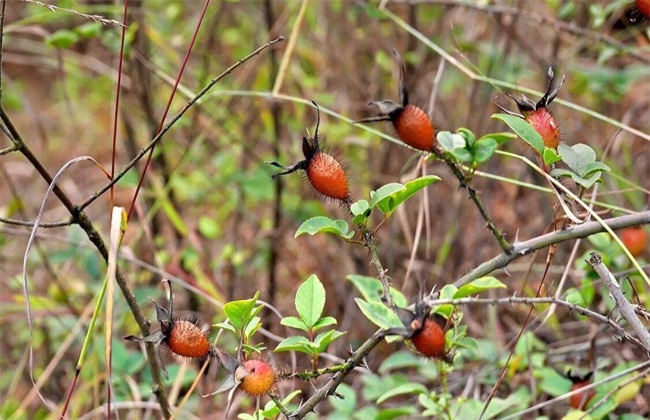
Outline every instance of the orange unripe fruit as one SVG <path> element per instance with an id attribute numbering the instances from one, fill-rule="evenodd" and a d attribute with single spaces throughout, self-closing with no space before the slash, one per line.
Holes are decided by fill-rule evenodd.
<path id="1" fill-rule="evenodd" d="M 635 257 L 641 255 L 647 247 L 648 239 L 646 231 L 641 227 L 637 226 L 635 227 L 630 227 L 623 230 L 620 237 L 626 248 L 627 248 L 631 255 Z"/>
<path id="2" fill-rule="evenodd" d="M 340 163 L 332 156 L 318 150 L 309 160 L 306 170 L 307 176 L 314 189 L 325 196 L 333 199 L 345 201 L 349 198 L 348 181 L 344 170 Z"/>
<path id="3" fill-rule="evenodd" d="M 646 18 L 650 18 L 650 0 L 635 0 L 635 4 L 640 13 L 646 17 Z"/>
<path id="4" fill-rule="evenodd" d="M 429 117 L 422 109 L 413 105 L 407 105 L 391 120 L 400 139 L 408 145 L 416 149 L 424 151 L 431 151 L 434 144 L 435 138 L 433 126 Z"/>
<path id="5" fill-rule="evenodd" d="M 583 410 L 587 405 L 591 399 L 595 396 L 595 392 L 592 388 L 587 391 L 583 391 L 578 393 L 571 396 L 569 402 L 571 407 L 579 410 Z M 571 391 L 574 391 L 590 385 L 590 381 L 583 381 L 581 382 L 577 382 L 572 385 Z"/>
<path id="6" fill-rule="evenodd" d="M 243 372 L 238 372 L 237 375 L 243 376 L 240 387 L 246 392 L 251 395 L 259 395 L 264 394 L 270 391 L 274 384 L 276 379 L 275 373 L 268 363 L 258 360 L 246 360 L 239 369 L 243 369 Z"/>
<path id="7" fill-rule="evenodd" d="M 559 126 L 556 119 L 553 116 L 546 108 L 539 108 L 528 115 L 525 119 L 540 135 L 542 138 L 545 146 L 556 150 L 559 145 L 560 140 L 559 131 Z"/>
<path id="8" fill-rule="evenodd" d="M 420 352 L 423 356 L 439 359 L 445 359 L 446 355 L 445 350 L 445 332 L 438 322 L 430 318 L 426 318 L 422 327 L 411 339 L 411 341 L 419 353 Z"/>
<path id="9" fill-rule="evenodd" d="M 204 330 L 191 321 L 183 320 L 174 320 L 170 330 L 166 338 L 165 343 L 170 350 L 176 355 L 189 358 L 204 358 L 208 356 L 210 345 Z"/>

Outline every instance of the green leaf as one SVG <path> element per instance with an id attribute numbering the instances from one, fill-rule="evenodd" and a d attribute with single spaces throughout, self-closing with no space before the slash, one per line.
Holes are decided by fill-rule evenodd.
<path id="1" fill-rule="evenodd" d="M 450 151 L 453 157 L 460 161 L 465 162 L 471 162 L 473 161 L 473 157 L 471 153 L 471 152 L 464 148 L 457 148 Z"/>
<path id="2" fill-rule="evenodd" d="M 244 333 L 246 340 L 250 339 L 261 327 L 262 326 L 260 317 L 254 316 L 253 316 L 247 324 Z M 255 309 L 260 309 L 263 307 L 259 306 Z"/>
<path id="3" fill-rule="evenodd" d="M 595 161 L 597 162 L 592 162 L 587 164 L 583 169 L 583 176 L 588 176 L 594 172 L 610 172 L 611 170 L 609 166 L 601 162 Z"/>
<path id="4" fill-rule="evenodd" d="M 314 341 L 314 346 L 317 353 L 321 353 L 325 351 L 331 342 L 336 340 L 346 333 L 334 330 L 331 330 L 324 333 L 318 334 Z"/>
<path id="5" fill-rule="evenodd" d="M 45 40 L 46 44 L 52 47 L 59 48 L 69 48 L 77 42 L 78 42 L 80 38 L 78 34 L 69 30 L 65 29 L 61 29 L 56 31 L 49 36 Z"/>
<path id="6" fill-rule="evenodd" d="M 309 219 L 302 224 L 298 229 L 294 237 L 297 237 L 306 233 L 313 236 L 314 234 L 322 232 L 335 234 L 344 238 L 349 239 L 354 236 L 354 232 L 350 232 L 348 224 L 345 220 L 333 220 L 323 216 L 318 216 Z"/>
<path id="7" fill-rule="evenodd" d="M 413 394 L 417 395 L 427 393 L 427 389 L 424 385 L 417 383 L 408 383 L 390 390 L 381 395 L 377 400 L 377 404 L 380 404 L 389 399 L 396 396 Z"/>
<path id="8" fill-rule="evenodd" d="M 539 386 L 542 391 L 554 397 L 563 395 L 570 391 L 572 384 L 570 380 L 556 371 L 556 370 L 549 367 L 542 367 L 534 370 L 534 375 L 539 381 Z"/>
<path id="9" fill-rule="evenodd" d="M 365 200 L 359 200 L 351 205 L 350 209 L 354 217 L 352 222 L 355 224 L 364 224 L 369 216 L 370 216 L 371 210 L 369 203 Z"/>
<path id="10" fill-rule="evenodd" d="M 449 300 L 454 299 L 454 296 L 458 289 L 452 284 L 447 284 L 440 290 L 440 294 L 439 299 Z M 434 313 L 440 314 L 447 318 L 451 315 L 454 309 L 454 305 L 444 304 L 446 305 L 441 305 L 433 308 L 432 311 Z"/>
<path id="11" fill-rule="evenodd" d="M 384 213 L 388 215 L 392 213 L 398 206 L 422 189 L 441 179 L 439 177 L 432 175 L 428 175 L 416 179 L 406 183 L 401 190 L 396 191 L 392 194 L 377 202 L 377 207 Z"/>
<path id="12" fill-rule="evenodd" d="M 595 172 L 597 173 L 592 173 L 592 175 L 588 177 L 582 177 L 575 174 L 572 175 L 572 179 L 578 184 L 582 186 L 586 189 L 588 189 L 592 187 L 595 183 L 599 181 L 601 177 L 601 173 L 599 172 Z"/>
<path id="13" fill-rule="evenodd" d="M 371 192 L 370 208 L 376 207 L 378 203 L 385 199 L 386 199 L 392 195 L 397 192 L 405 189 L 404 185 L 397 183 L 392 183 L 384 185 L 375 191 Z"/>
<path id="14" fill-rule="evenodd" d="M 543 157 L 544 161 L 546 165 L 551 165 L 561 160 L 562 159 L 561 155 L 558 154 L 556 150 L 551 148 L 546 147 L 544 148 Z"/>
<path id="15" fill-rule="evenodd" d="M 464 149 L 466 146 L 466 141 L 464 137 L 459 134 L 455 134 L 448 131 L 440 131 L 436 137 L 438 142 L 442 148 L 446 151 L 451 152 L 452 150 L 460 148 Z"/>
<path id="16" fill-rule="evenodd" d="M 310 328 L 320 319 L 326 300 L 324 287 L 316 275 L 314 274 L 309 277 L 299 288 L 296 293 L 295 302 L 296 309 L 300 317 L 307 327 Z"/>
<path id="17" fill-rule="evenodd" d="M 241 331 L 255 314 L 254 309 L 260 294 L 258 290 L 252 299 L 233 301 L 226 303 L 223 308 L 225 315 L 236 329 Z M 259 312 L 258 308 L 257 312 Z"/>
<path id="18" fill-rule="evenodd" d="M 572 146 L 562 144 L 557 148 L 562 157 L 562 159 L 573 172 L 581 176 L 584 176 L 584 168 L 589 164 L 596 161 L 596 155 L 593 149 L 589 146 L 585 144 L 580 143 Z"/>
<path id="19" fill-rule="evenodd" d="M 453 295 L 453 299 L 457 299 L 473 295 L 487 290 L 499 288 L 505 288 L 507 286 L 494 277 L 487 276 L 475 280 L 459 288 Z"/>
<path id="20" fill-rule="evenodd" d="M 81 38 L 93 38 L 97 37 L 101 34 L 102 28 L 102 24 L 99 22 L 88 22 L 74 28 L 74 32 L 78 34 Z"/>
<path id="21" fill-rule="evenodd" d="M 415 355 L 415 353 L 411 351 L 399 351 L 391 354 L 383 360 L 378 370 L 379 373 L 384 374 L 388 373 L 392 370 L 401 370 L 406 368 L 410 368 L 419 367 L 422 363 L 422 358 Z"/>
<path id="22" fill-rule="evenodd" d="M 281 325 L 286 326 L 292 328 L 299 329 L 307 332 L 309 329 L 302 319 L 296 317 L 290 316 L 286 317 L 284 317 L 281 321 Z"/>
<path id="23" fill-rule="evenodd" d="M 310 355 L 314 355 L 314 348 L 312 344 L 306 337 L 302 336 L 292 336 L 285 339 L 277 345 L 274 351 L 275 352 L 296 351 L 306 353 Z"/>
<path id="24" fill-rule="evenodd" d="M 506 114 L 494 114 L 491 118 L 499 120 L 505 123 L 521 138 L 542 156 L 544 145 L 542 137 L 530 124 L 520 117 Z"/>
<path id="25" fill-rule="evenodd" d="M 517 136 L 511 133 L 507 132 L 503 132 L 499 133 L 490 133 L 485 135 L 481 137 L 476 141 L 480 142 L 488 139 L 492 139 L 497 142 L 498 145 L 502 144 L 507 141 L 516 138 Z"/>
<path id="26" fill-rule="evenodd" d="M 311 329 L 315 332 L 323 328 L 332 325 L 336 325 L 338 321 L 334 318 L 329 316 L 328 317 L 324 317 L 319 319 L 314 325 Z"/>
<path id="27" fill-rule="evenodd" d="M 458 134 L 459 134 L 464 138 L 465 142 L 469 148 L 473 147 L 476 141 L 476 137 L 474 133 L 468 129 L 462 127 L 457 130 Z"/>
<path id="28" fill-rule="evenodd" d="M 496 150 L 498 146 L 497 141 L 491 138 L 488 138 L 477 142 L 474 147 L 474 162 L 482 163 L 490 159 Z"/>
<path id="29" fill-rule="evenodd" d="M 404 328 L 403 324 L 395 313 L 384 305 L 378 302 L 367 302 L 359 298 L 354 298 L 357 304 L 366 318 L 381 328 Z"/>
<path id="30" fill-rule="evenodd" d="M 221 329 L 232 332 L 234 334 L 236 334 L 236 329 L 231 324 L 227 323 L 216 323 L 218 324 L 213 324 L 213 327 L 219 329 Z"/>
<path id="31" fill-rule="evenodd" d="M 275 402 L 272 400 L 265 405 L 262 415 L 266 418 L 272 419 L 277 417 L 281 412 L 281 408 L 277 406 Z M 286 407 L 290 402 L 294 398 L 302 392 L 299 389 L 291 393 L 281 401 L 282 407 Z"/>
<path id="32" fill-rule="evenodd" d="M 346 276 L 346 279 L 353 283 L 362 295 L 365 300 L 369 302 L 376 302 L 381 303 L 381 298 L 383 295 L 383 288 L 380 280 L 372 277 L 351 274 Z M 402 308 L 406 308 L 408 305 L 408 300 L 400 291 L 392 287 L 390 289 L 390 294 L 395 305 Z"/>

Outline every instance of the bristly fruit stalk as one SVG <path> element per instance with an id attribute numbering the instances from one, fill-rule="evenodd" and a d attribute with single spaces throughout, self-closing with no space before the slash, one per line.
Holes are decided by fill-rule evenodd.
<path id="1" fill-rule="evenodd" d="M 560 140 L 560 130 L 558 122 L 552 114 L 548 111 L 547 106 L 557 97 L 566 77 L 563 75 L 561 81 L 554 87 L 554 73 L 550 65 L 547 72 L 548 82 L 546 91 L 542 98 L 536 103 L 529 99 L 525 95 L 521 94 L 521 98 L 517 98 L 509 93 L 506 94 L 515 101 L 521 114 L 510 111 L 495 103 L 499 109 L 508 114 L 523 118 L 539 133 L 543 140 L 545 147 L 555 149 L 559 146 Z"/>
<path id="2" fill-rule="evenodd" d="M 270 164 L 279 168 L 284 169 L 284 172 L 273 175 L 272 180 L 279 176 L 289 174 L 299 170 L 304 170 L 311 185 L 317 192 L 328 198 L 339 201 L 347 206 L 351 202 L 347 177 L 345 171 L 339 161 L 333 156 L 322 150 L 319 140 L 318 133 L 320 121 L 320 113 L 318 105 L 312 101 L 317 110 L 317 121 L 315 133 L 313 137 L 303 137 L 302 149 L 305 159 L 289 167 L 286 167 L 276 162 L 270 162 Z"/>
<path id="3" fill-rule="evenodd" d="M 405 86 L 405 66 L 401 57 L 397 51 L 393 49 L 393 53 L 400 66 L 400 80 L 399 84 L 400 96 L 400 104 L 394 102 L 390 100 L 386 100 L 370 102 L 369 104 L 378 108 L 380 116 L 357 121 L 357 122 L 364 122 L 390 121 L 401 141 L 415 149 L 428 152 L 432 151 L 435 143 L 435 131 L 429 115 L 422 109 L 414 105 L 409 103 L 409 98 L 408 91 Z"/>

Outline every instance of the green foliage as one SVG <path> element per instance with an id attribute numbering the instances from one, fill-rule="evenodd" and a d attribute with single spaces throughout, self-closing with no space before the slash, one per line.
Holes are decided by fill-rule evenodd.
<path id="1" fill-rule="evenodd" d="M 252 415 L 245 413 L 240 413 L 238 416 L 239 419 L 246 420 L 273 419 L 278 418 L 281 414 L 281 408 L 277 406 L 274 401 L 270 401 L 266 403 L 263 409 L 257 411 Z M 281 407 L 287 407 L 293 399 L 297 396 L 301 394 L 301 390 L 295 390 L 285 397 L 281 402 Z"/>
<path id="2" fill-rule="evenodd" d="M 540 134 L 525 120 L 517 116 L 505 114 L 494 114 L 491 118 L 499 120 L 505 123 L 523 140 L 539 154 L 542 155 L 544 151 L 544 143 Z"/>
<path id="3" fill-rule="evenodd" d="M 467 163 L 474 168 L 490 159 L 500 144 L 514 137 L 511 133 L 493 133 L 485 135 L 477 140 L 475 135 L 469 130 L 465 128 L 459 128 L 455 134 L 447 131 L 442 131 L 437 134 L 437 140 L 443 150 L 457 161 Z"/>
<path id="4" fill-rule="evenodd" d="M 334 325 L 338 322 L 332 317 L 322 317 L 326 296 L 324 287 L 316 275 L 311 275 L 297 290 L 294 303 L 299 317 L 287 316 L 280 321 L 282 325 L 301 330 L 307 333 L 309 338 L 301 336 L 291 336 L 285 339 L 276 346 L 275 352 L 292 351 L 297 351 L 305 353 L 312 357 L 315 366 L 319 354 L 326 351 L 329 344 L 344 335 L 344 332 L 332 330 L 313 336 L 317 331 L 328 326 Z"/>
<path id="5" fill-rule="evenodd" d="M 561 156 L 563 162 L 566 163 L 570 170 L 558 168 L 552 170 L 551 175 L 559 178 L 568 177 L 572 179 L 579 185 L 586 189 L 591 188 L 594 184 L 600 180 L 603 172 L 609 172 L 610 168 L 602 162 L 596 161 L 596 155 L 593 149 L 585 144 L 580 143 L 572 146 L 562 144 L 558 147 L 558 151 Z"/>
<path id="6" fill-rule="evenodd" d="M 295 237 L 305 234 L 314 235 L 318 233 L 331 233 L 347 239 L 351 239 L 355 232 L 349 231 L 348 223 L 344 220 L 333 220 L 323 216 L 318 216 L 307 220 L 300 226 L 294 236 Z"/>
<path id="7" fill-rule="evenodd" d="M 230 301 L 224 305 L 223 310 L 228 322 L 215 324 L 214 327 L 231 332 L 242 339 L 244 349 L 247 353 L 260 352 L 263 348 L 263 344 L 259 344 L 255 346 L 247 345 L 251 338 L 262 326 L 260 317 L 257 316 L 264 306 L 256 304 L 260 294 L 258 290 L 251 299 L 234 301 Z"/>

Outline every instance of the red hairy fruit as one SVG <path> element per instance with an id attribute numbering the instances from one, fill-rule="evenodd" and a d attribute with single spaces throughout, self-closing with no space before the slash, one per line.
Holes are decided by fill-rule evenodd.
<path id="1" fill-rule="evenodd" d="M 247 360 L 239 367 L 236 374 L 241 380 L 241 388 L 247 393 L 251 395 L 259 395 L 264 394 L 270 391 L 275 383 L 276 377 L 275 373 L 272 368 L 268 363 L 258 360 Z"/>
<path id="2" fill-rule="evenodd" d="M 595 391 L 592 389 L 590 389 L 585 391 L 579 392 L 571 396 L 569 402 L 571 407 L 579 410 L 583 410 L 587 405 L 591 399 L 595 396 Z M 575 391 L 590 385 L 590 381 L 586 380 L 584 381 L 572 383 L 571 391 Z"/>
<path id="3" fill-rule="evenodd" d="M 433 126 L 429 117 L 422 109 L 413 105 L 408 105 L 395 115 L 395 117 L 392 117 L 392 122 L 399 137 L 404 143 L 416 149 L 424 151 L 431 151 L 433 147 L 435 139 Z"/>
<path id="4" fill-rule="evenodd" d="M 650 0 L 635 0 L 635 5 L 638 11 L 646 18 L 650 18 Z"/>
<path id="5" fill-rule="evenodd" d="M 306 171 L 309 180 L 314 189 L 325 196 L 333 199 L 345 201 L 349 196 L 348 184 L 346 175 L 340 163 L 332 156 L 326 153 L 318 151 L 314 154 L 309 161 Z"/>
<path id="6" fill-rule="evenodd" d="M 499 109 L 508 114 L 523 118 L 539 133 L 543 140 L 545 147 L 555 149 L 559 146 L 560 140 L 560 131 L 558 122 L 552 114 L 548 111 L 547 106 L 552 103 L 559 93 L 565 79 L 564 75 L 557 85 L 554 84 L 555 76 L 551 67 L 549 67 L 547 73 L 548 82 L 546 91 L 542 97 L 538 102 L 534 102 L 522 94 L 520 98 L 514 96 L 508 93 L 506 94 L 516 102 L 520 114 L 510 111 L 495 103 Z"/>
<path id="7" fill-rule="evenodd" d="M 170 350 L 176 355 L 189 358 L 196 358 L 201 359 L 207 357 L 210 349 L 210 345 L 206 335 L 205 331 L 193 322 L 188 320 L 178 319 L 172 321 L 171 328 L 165 339 L 165 343 Z"/>
<path id="8" fill-rule="evenodd" d="M 545 146 L 549 148 L 555 149 L 559 146 L 560 138 L 560 133 L 559 126 L 554 116 L 545 108 L 541 108 L 534 111 L 524 119 L 541 135 Z"/>
<path id="9" fill-rule="evenodd" d="M 648 243 L 648 237 L 646 232 L 640 225 L 635 227 L 630 227 L 623 230 L 620 237 L 625 246 L 628 250 L 632 256 L 636 257 L 642 254 L 646 248 Z"/>
<path id="10" fill-rule="evenodd" d="M 438 359 L 446 359 L 445 344 L 445 333 L 443 328 L 437 321 L 429 317 L 424 320 L 422 327 L 411 338 L 411 340 L 418 352 L 427 357 L 430 357 Z"/>
<path id="11" fill-rule="evenodd" d="M 357 122 L 365 122 L 390 121 L 393 125 L 397 134 L 401 141 L 415 149 L 427 152 L 432 152 L 435 144 L 435 131 L 429 115 L 420 108 L 409 103 L 409 95 L 404 82 L 405 76 L 405 68 L 404 63 L 400 55 L 394 49 L 393 53 L 400 66 L 400 79 L 399 84 L 400 102 L 397 103 L 390 100 L 374 101 L 369 103 L 378 109 L 380 115 L 377 117 L 367 118 Z"/>
<path id="12" fill-rule="evenodd" d="M 350 196 L 346 174 L 341 164 L 331 155 L 324 152 L 321 148 L 318 135 L 318 130 L 320 122 L 320 112 L 318 112 L 317 123 L 315 133 L 313 137 L 304 137 L 303 140 L 302 148 L 305 159 L 289 167 L 286 167 L 276 162 L 271 162 L 270 164 L 285 171 L 273 175 L 272 179 L 282 175 L 290 174 L 299 170 L 304 170 L 310 183 L 316 191 L 326 197 L 336 200 L 349 205 L 350 201 Z M 318 105 L 314 102 L 312 102 L 317 109 L 319 111 Z"/>

